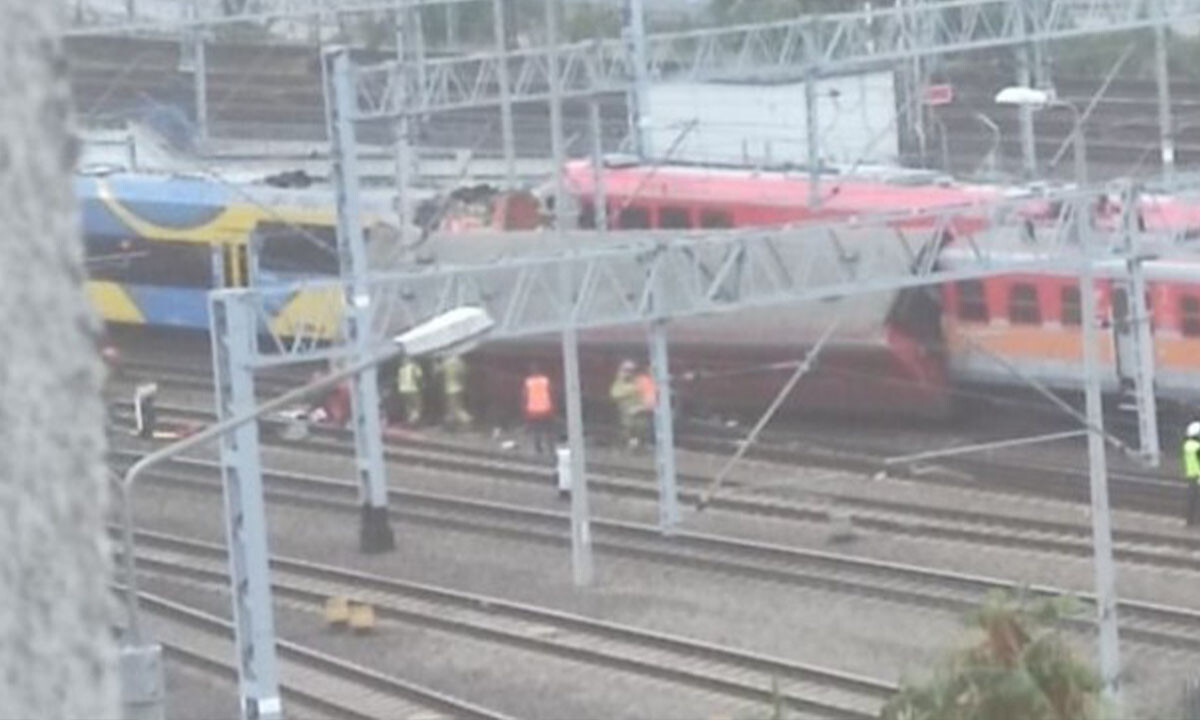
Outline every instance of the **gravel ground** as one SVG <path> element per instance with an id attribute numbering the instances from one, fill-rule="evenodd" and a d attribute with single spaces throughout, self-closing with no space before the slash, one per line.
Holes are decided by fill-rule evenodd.
<path id="1" fill-rule="evenodd" d="M 589 664 L 552 658 L 535 652 L 516 649 L 445 632 L 388 621 L 380 622 L 375 633 L 365 636 L 327 631 L 319 609 L 291 603 L 276 603 L 276 630 L 282 638 L 347 658 L 356 658 L 383 672 L 521 718 L 555 720 L 562 718 L 655 718 L 664 720 L 698 718 L 747 717 L 752 713 L 762 714 L 762 706 L 631 674 L 601 669 Z M 188 604 L 218 615 L 229 615 L 228 594 L 195 584 L 152 575 L 145 585 L 154 592 L 170 597 L 185 598 Z M 171 699 L 175 706 L 203 713 L 209 700 L 202 694 L 194 692 Z M 312 717 L 311 711 L 290 707 L 289 717 Z M 519 672 L 500 671 L 496 669 L 520 668 Z M 225 717 L 213 714 L 188 717 Z"/>
<path id="2" fill-rule="evenodd" d="M 235 684 L 215 677 L 207 672 L 192 667 L 169 657 L 165 661 L 165 677 L 168 720 L 213 720 L 217 718 L 233 718 L 238 716 L 238 702 Z"/>
<path id="3" fill-rule="evenodd" d="M 274 552 L 545 605 L 774 654 L 872 676 L 891 679 L 924 671 L 937 654 L 957 641 L 959 622 L 952 614 L 847 595 L 792 587 L 601 555 L 597 559 L 597 587 L 585 592 L 571 587 L 566 547 L 538 545 L 479 534 L 407 525 L 397 526 L 398 552 L 385 556 L 365 557 L 356 552 L 356 522 L 343 515 L 336 519 L 312 510 L 271 508 L 271 533 Z M 1126 644 L 1125 660 L 1130 672 L 1125 697 L 1136 717 L 1163 717 L 1164 698 L 1173 699 L 1182 679 L 1182 669 L 1195 662 L 1194 657 Z M 218 540 L 222 537 L 216 496 L 147 487 L 140 508 L 150 527 Z M 413 472 L 405 473 L 403 485 L 416 486 L 422 477 L 449 493 L 461 482 L 479 497 L 502 491 L 485 483 Z M 816 530 L 806 539 L 801 527 L 786 531 L 789 542 L 823 544 L 823 531 Z M 448 664 L 476 667 L 477 653 L 454 653 Z M 654 510 L 649 503 L 629 503 L 629 514 L 648 519 Z M 625 696 L 619 688 L 600 714 L 618 711 Z M 318 457 L 292 457 L 310 471 L 318 471 Z M 512 687 L 512 673 L 500 672 L 496 681 L 502 689 Z M 596 514 L 612 514 L 607 501 L 599 501 Z M 552 694 L 539 692 L 531 700 L 542 702 Z M 519 496 L 509 488 L 503 491 L 510 502 Z M 543 502 L 554 505 L 553 493 L 545 492 Z M 880 538 L 879 546 L 894 544 L 895 538 Z M 948 559 L 956 552 L 943 548 Z"/>

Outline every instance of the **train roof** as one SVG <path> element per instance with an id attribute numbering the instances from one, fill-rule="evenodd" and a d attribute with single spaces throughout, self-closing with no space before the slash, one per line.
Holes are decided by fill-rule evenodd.
<path id="1" fill-rule="evenodd" d="M 807 201 L 809 186 L 808 176 L 782 171 L 760 171 L 714 167 L 661 165 L 608 166 L 604 178 L 606 194 L 619 197 L 671 198 L 683 202 L 721 202 L 763 206 L 795 205 Z M 819 186 L 824 211 L 849 213 L 906 211 L 951 206 L 998 199 L 1007 193 L 1003 187 L 957 183 L 926 172 L 916 173 L 886 172 L 823 176 Z M 586 198 L 593 192 L 593 174 L 590 162 L 576 161 L 567 164 L 567 181 L 574 192 Z"/>
<path id="2" fill-rule="evenodd" d="M 87 236 L 136 237 L 148 239 L 205 242 L 237 240 L 243 238 L 261 222 L 333 225 L 336 220 L 333 191 L 327 187 L 303 189 L 280 188 L 262 184 L 233 184 L 201 176 L 122 173 L 97 176 L 75 176 L 74 189 L 80 203 L 84 231 Z M 383 220 L 389 210 L 383 197 L 368 197 L 364 203 L 368 215 Z"/>

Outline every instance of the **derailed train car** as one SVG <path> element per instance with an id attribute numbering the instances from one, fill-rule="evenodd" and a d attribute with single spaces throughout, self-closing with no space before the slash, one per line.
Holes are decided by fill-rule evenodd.
<path id="1" fill-rule="evenodd" d="M 75 181 L 89 275 L 87 289 L 93 304 L 105 322 L 127 325 L 204 330 L 209 328 L 208 294 L 212 289 L 293 284 L 299 280 L 337 276 L 336 223 L 329 189 L 302 190 L 277 188 L 264 185 L 230 185 L 202 177 L 122 173 L 104 176 L 78 176 Z M 338 303 L 326 293 L 271 294 L 272 306 L 267 308 L 272 330 L 283 333 L 297 327 L 314 336 L 330 338 L 337 329 L 340 316 Z M 366 222 L 371 226 L 387 219 L 384 199 L 373 200 Z"/>

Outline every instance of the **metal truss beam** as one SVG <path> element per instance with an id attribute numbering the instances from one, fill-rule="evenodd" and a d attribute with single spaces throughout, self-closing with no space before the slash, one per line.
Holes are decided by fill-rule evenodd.
<path id="1" fill-rule="evenodd" d="M 1153 27 L 1161 22 L 1159 0 L 1044 0 L 1038 12 L 1026 17 L 1018 0 L 951 0 L 905 4 L 890 8 L 800 17 L 785 21 L 663 34 L 648 35 L 645 52 L 649 75 L 657 79 L 688 80 L 801 78 L 806 71 L 827 74 L 895 63 L 921 57 L 1067 39 L 1089 35 Z M 378 119 L 406 112 L 435 112 L 500 104 L 500 66 L 507 63 L 511 101 L 545 101 L 549 96 L 549 48 L 537 48 L 508 53 L 477 54 L 427 61 L 424 83 L 418 84 L 393 61 L 360 69 L 359 119 Z M 628 90 L 637 76 L 636 63 L 623 40 L 617 38 L 559 46 L 564 98 Z M 1200 0 L 1175 0 L 1169 9 L 1170 23 L 1200 18 Z M 411 84 L 406 94 L 395 86 L 403 81 Z"/>
<path id="2" fill-rule="evenodd" d="M 110 11 L 97 11 L 90 8 L 88 2 L 84 3 L 82 17 L 101 17 L 105 14 L 113 16 L 113 20 L 77 23 L 68 29 L 64 36 L 78 36 L 108 34 L 176 33 L 185 29 L 208 28 L 247 23 L 264 24 L 287 19 L 303 20 L 309 18 L 371 12 L 393 11 L 398 0 L 257 0 L 245 3 L 241 12 L 226 13 L 219 0 L 199 0 L 198 15 L 185 19 L 173 18 L 167 19 L 130 17 L 128 13 L 118 18 Z M 404 4 L 414 8 L 428 6 L 476 2 L 480 0 L 403 0 Z"/>
<path id="3" fill-rule="evenodd" d="M 1080 257 L 1072 229 L 1080 207 L 1095 199 L 1088 191 L 1052 195 L 1067 209 L 1052 226 L 1042 228 L 1034 242 L 1024 241 L 1023 199 L 967 208 L 957 207 L 920 215 L 905 214 L 862 219 L 856 222 L 708 234 L 628 233 L 629 240 L 615 246 L 610 237 L 575 232 L 563 236 L 572 253 L 517 257 L 471 266 L 449 265 L 421 270 L 373 275 L 368 286 L 371 342 L 379 342 L 440 313 L 462 305 L 484 306 L 497 321 L 492 338 L 515 338 L 621 325 L 636 325 L 806 302 L 834 302 L 855 294 L 882 292 L 1008 273 L 1078 273 Z M 272 322 L 272 311 L 301 288 L 249 289 L 264 324 L 278 334 L 273 351 L 261 353 L 255 364 L 264 366 L 329 357 L 331 350 L 292 340 L 306 331 Z M 329 298 L 328 319 L 341 316 L 342 286 L 333 281 L 303 285 L 304 291 Z M 1114 250 L 1096 272 L 1124 277 L 1119 224 L 1104 238 Z M 955 234 L 956 260 L 952 268 L 936 262 L 948 236 Z M 575 280 L 570 288 L 560 282 L 565 272 Z M 974 232 L 962 231 L 969 222 Z"/>

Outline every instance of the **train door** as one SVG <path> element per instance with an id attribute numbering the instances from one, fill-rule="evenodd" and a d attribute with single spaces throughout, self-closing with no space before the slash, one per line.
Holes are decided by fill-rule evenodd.
<path id="1" fill-rule="evenodd" d="M 1128 287 L 1121 284 L 1114 284 L 1112 296 L 1112 320 L 1111 324 L 1115 353 L 1116 372 L 1122 389 L 1133 386 L 1137 364 L 1137 351 L 1134 325 L 1130 320 Z"/>

